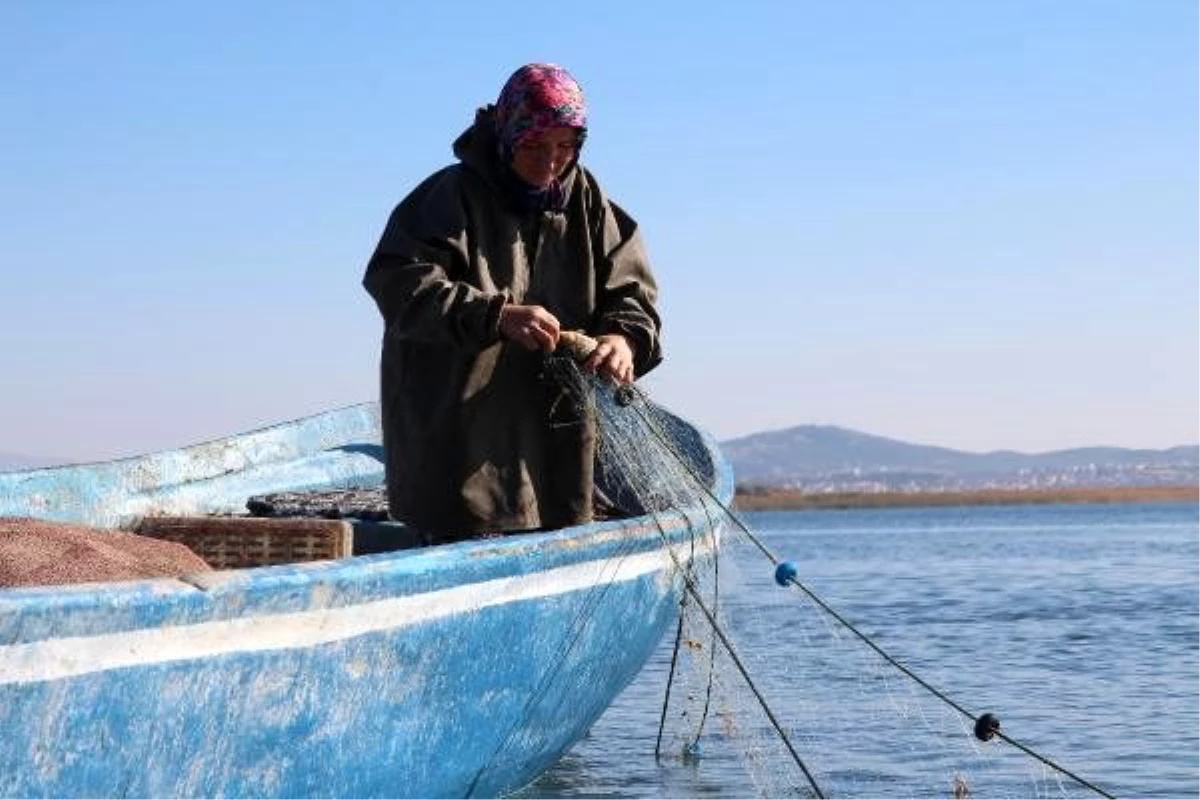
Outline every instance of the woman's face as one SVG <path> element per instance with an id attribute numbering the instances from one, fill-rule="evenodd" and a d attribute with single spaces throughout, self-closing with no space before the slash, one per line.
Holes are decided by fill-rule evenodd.
<path id="1" fill-rule="evenodd" d="M 579 133 L 577 129 L 568 127 L 556 127 L 523 139 L 513 150 L 512 166 L 517 175 L 531 185 L 543 188 L 547 187 L 557 178 L 576 156 L 579 148 Z"/>

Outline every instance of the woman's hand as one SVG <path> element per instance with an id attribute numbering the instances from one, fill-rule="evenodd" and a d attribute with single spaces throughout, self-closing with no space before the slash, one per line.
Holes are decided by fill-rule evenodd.
<path id="1" fill-rule="evenodd" d="M 633 355 L 632 349 L 625 336 L 618 334 L 606 334 L 597 337 L 597 346 L 582 366 L 585 371 L 602 374 L 620 383 L 631 383 L 634 378 Z"/>
<path id="2" fill-rule="evenodd" d="M 530 350 L 541 350 L 545 352 L 551 352 L 557 347 L 560 329 L 560 324 L 556 317 L 540 305 L 518 305 L 509 303 L 502 307 L 499 319 L 499 329 L 504 338 L 518 343 Z"/>

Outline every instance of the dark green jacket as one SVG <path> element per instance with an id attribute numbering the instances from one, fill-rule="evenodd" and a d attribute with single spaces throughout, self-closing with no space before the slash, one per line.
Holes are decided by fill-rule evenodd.
<path id="1" fill-rule="evenodd" d="M 595 178 L 576 163 L 563 175 L 566 203 L 564 212 L 517 213 L 502 189 L 490 107 L 477 112 L 475 124 L 453 143 L 459 161 L 426 179 L 394 209 L 362 281 L 378 305 L 385 324 L 381 365 L 381 398 L 390 513 L 395 518 L 451 538 L 486 532 L 560 527 L 590 521 L 595 433 L 592 420 L 550 423 L 551 407 L 560 392 L 542 374 L 543 356 L 501 339 L 497 322 L 504 303 L 540 304 L 557 317 L 564 330 L 625 334 L 633 347 L 636 373 L 641 376 L 661 362 L 656 285 L 635 221 L 606 197 Z"/>

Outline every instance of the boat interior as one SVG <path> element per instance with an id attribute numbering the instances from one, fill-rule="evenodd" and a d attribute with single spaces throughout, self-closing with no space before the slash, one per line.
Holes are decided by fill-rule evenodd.
<path id="1" fill-rule="evenodd" d="M 196 516 L 144 516 L 129 528 L 130 532 L 185 545 L 215 569 L 237 569 L 342 558 L 403 550 L 461 541 L 462 537 L 443 538 L 389 518 L 384 488 L 367 488 L 274 493 L 253 496 L 246 501 L 247 514 Z M 642 512 L 629 498 L 597 484 L 594 493 L 594 518 L 600 520 L 630 517 Z"/>

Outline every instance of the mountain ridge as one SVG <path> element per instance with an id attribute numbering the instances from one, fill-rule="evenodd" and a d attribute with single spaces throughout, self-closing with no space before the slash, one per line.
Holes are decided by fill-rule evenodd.
<path id="1" fill-rule="evenodd" d="M 1011 449 L 974 452 L 932 445 L 917 444 L 834 425 L 808 424 L 732 438 L 720 443 L 740 485 L 838 490 L 893 490 L 971 488 L 1033 488 L 1051 486 L 1128 486 L 1194 482 L 1200 470 L 1200 445 L 1180 445 L 1162 449 L 1085 446 L 1029 454 Z"/>

